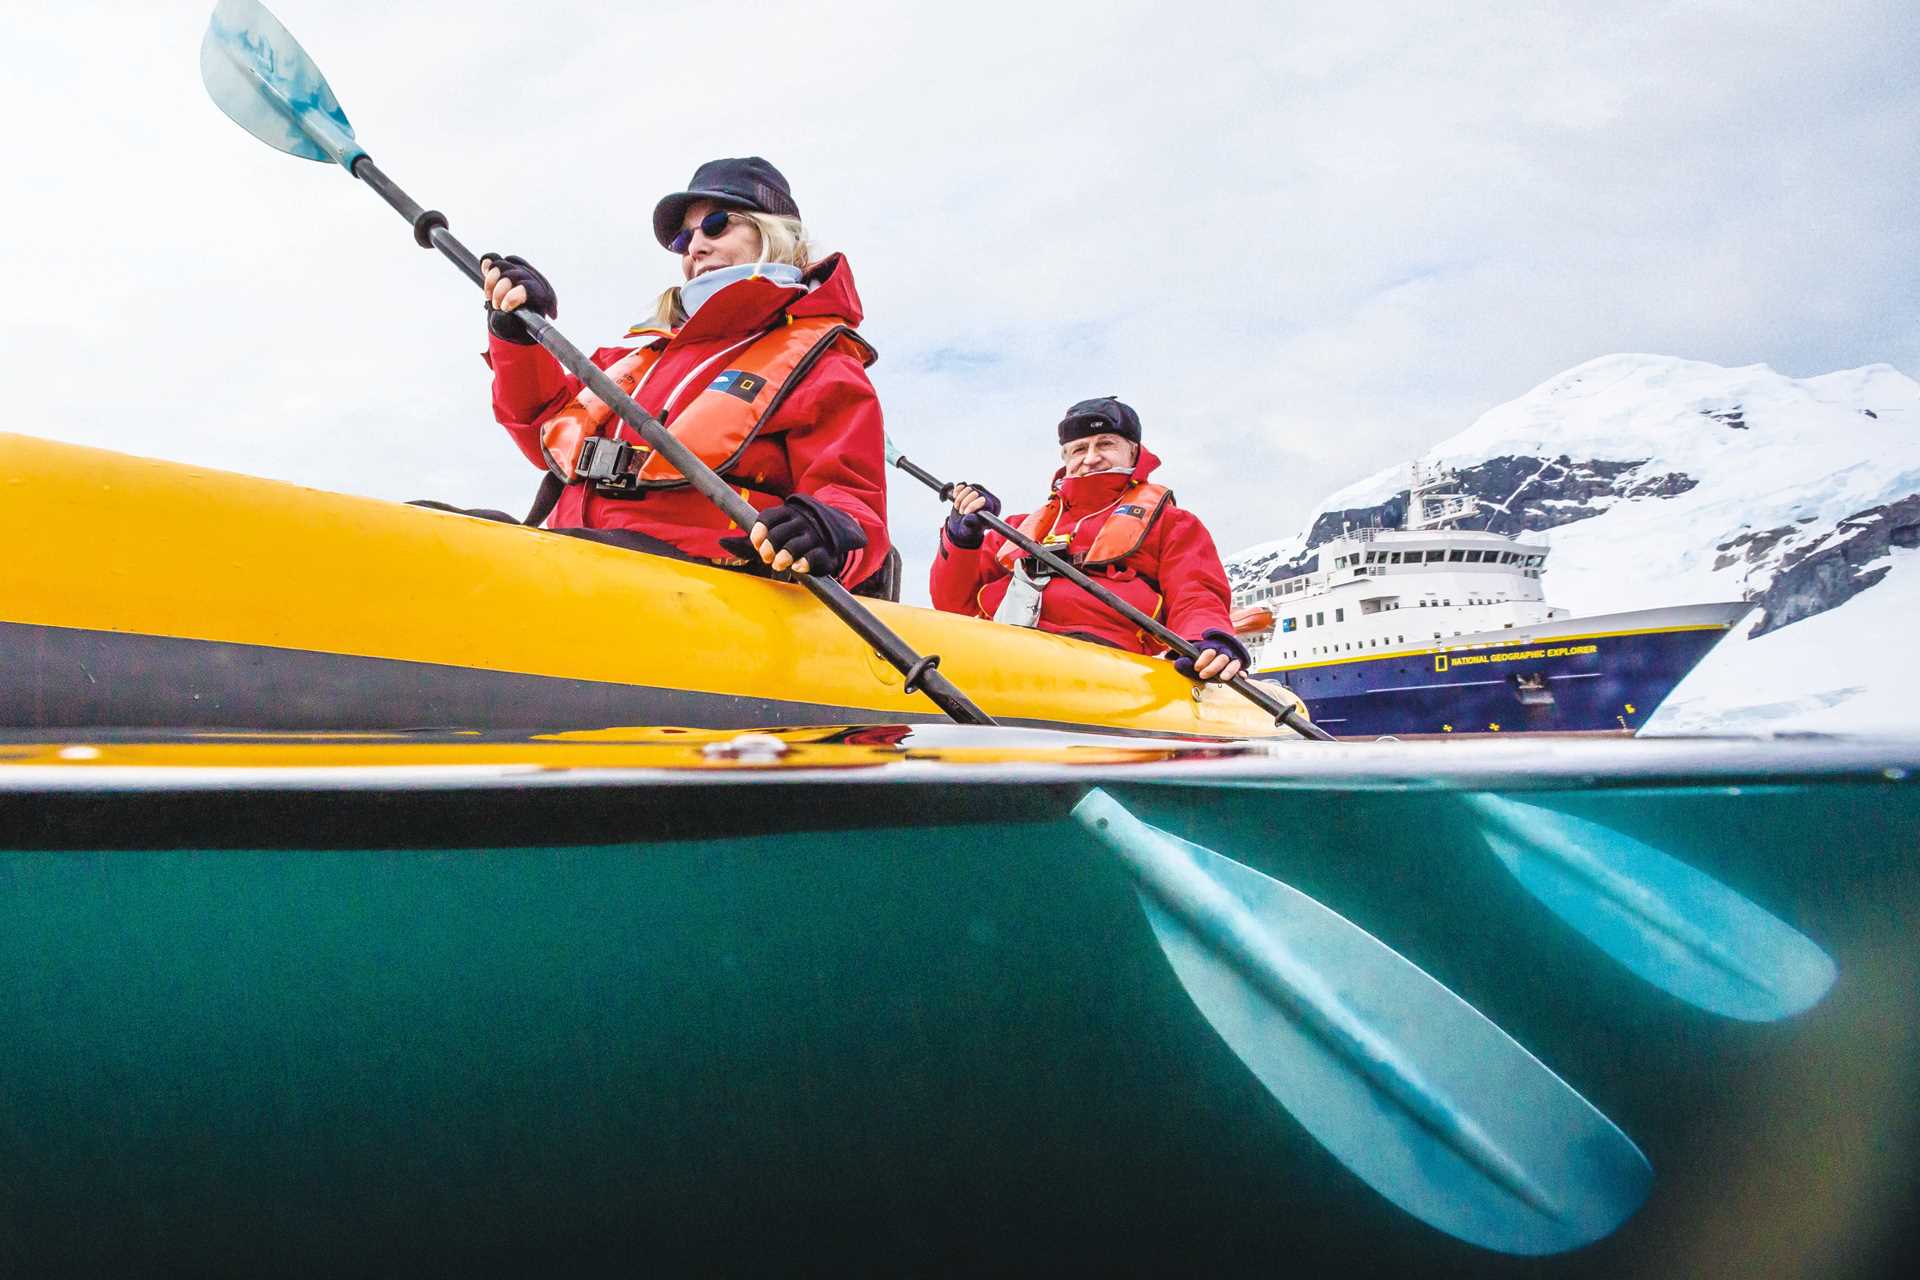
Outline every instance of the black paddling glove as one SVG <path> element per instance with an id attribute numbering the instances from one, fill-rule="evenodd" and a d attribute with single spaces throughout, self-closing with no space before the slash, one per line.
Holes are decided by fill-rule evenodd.
<path id="1" fill-rule="evenodd" d="M 1190 641 L 1202 653 L 1210 649 L 1225 654 L 1241 663 L 1243 670 L 1250 667 L 1252 663 L 1251 655 L 1242 642 L 1230 633 L 1217 629 L 1208 629 L 1200 638 Z M 1184 676 L 1190 679 L 1198 679 L 1194 660 L 1184 657 L 1175 659 L 1174 667 Z"/>
<path id="2" fill-rule="evenodd" d="M 518 310 L 530 309 L 550 319 L 557 318 L 557 297 L 552 286 L 541 273 L 519 256 L 488 253 L 480 256 L 499 268 L 503 276 L 526 290 L 526 300 Z M 517 313 L 494 309 L 490 300 L 486 304 L 489 331 L 505 341 L 519 345 L 533 345 L 535 340 Z"/>
<path id="3" fill-rule="evenodd" d="M 964 515 L 950 511 L 944 525 L 947 538 L 951 545 L 959 549 L 973 550 L 981 547 L 987 526 L 979 512 Z M 985 500 L 983 511 L 998 515 L 1002 512 L 999 498 L 981 486 L 971 485 Z"/>
<path id="4" fill-rule="evenodd" d="M 788 551 L 795 560 L 806 559 L 811 576 L 836 576 L 844 567 L 851 553 L 868 545 L 867 536 L 857 523 L 836 508 L 804 495 L 791 495 L 780 504 L 759 512 L 758 521 L 766 526 L 769 539 L 776 551 Z M 759 559 L 749 538 L 740 536 L 721 540 L 722 547 L 747 559 Z"/>

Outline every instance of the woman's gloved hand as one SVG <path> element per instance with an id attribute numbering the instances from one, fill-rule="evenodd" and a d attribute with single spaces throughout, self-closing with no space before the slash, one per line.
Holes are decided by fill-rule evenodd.
<path id="1" fill-rule="evenodd" d="M 1189 679 L 1224 682 L 1230 681 L 1251 665 L 1251 654 L 1232 633 L 1217 629 L 1209 629 L 1200 637 L 1191 641 L 1199 652 L 1196 659 L 1178 658 L 1174 663 L 1176 670 Z"/>
<path id="2" fill-rule="evenodd" d="M 1000 500 L 984 487 L 961 483 L 954 485 L 952 496 L 953 510 L 946 519 L 944 527 L 949 542 L 956 548 L 971 550 L 981 547 L 987 526 L 977 513 L 983 510 L 998 516 L 1002 510 Z"/>
<path id="3" fill-rule="evenodd" d="M 745 538 L 724 539 L 720 545 L 741 555 L 755 554 L 774 570 L 831 577 L 843 570 L 851 553 L 867 545 L 866 534 L 855 521 L 833 507 L 805 495 L 792 495 L 779 504 L 760 512 L 758 520 Z"/>
<path id="4" fill-rule="evenodd" d="M 487 300 L 488 324 L 491 332 L 505 341 L 519 345 L 533 345 L 534 339 L 521 318 L 512 313 L 524 306 L 550 319 L 557 318 L 557 297 L 552 286 L 540 272 L 517 255 L 502 255 L 489 253 L 480 258 L 483 275 L 482 288 Z"/>

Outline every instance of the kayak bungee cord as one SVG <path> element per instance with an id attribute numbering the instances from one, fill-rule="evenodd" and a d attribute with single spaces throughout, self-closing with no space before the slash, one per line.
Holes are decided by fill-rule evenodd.
<path id="1" fill-rule="evenodd" d="M 219 0 L 200 50 L 202 78 L 215 103 L 236 123 L 273 148 L 302 158 L 336 163 L 362 181 L 411 224 L 420 247 L 437 249 L 477 286 L 484 279 L 478 259 L 448 229 L 448 219 L 438 210 L 424 209 L 372 162 L 355 138 L 346 117 L 316 65 L 277 19 L 255 0 Z M 630 397 L 546 318 L 523 308 L 520 317 L 534 339 L 636 431 L 696 489 L 743 530 L 753 527 L 758 511 Z M 938 670 L 939 655 L 921 656 L 833 579 L 804 573 L 795 578 L 903 676 L 905 693 L 922 692 L 958 724 L 992 725 L 996 722 Z"/>
<path id="2" fill-rule="evenodd" d="M 1264 1087 L 1332 1153 L 1390 1202 L 1442 1231 L 1489 1249 L 1533 1256 L 1579 1248 L 1610 1233 L 1644 1202 L 1653 1174 L 1640 1149 L 1590 1103 L 1465 1001 L 1363 929 L 1298 891 L 1224 856 L 1143 824 L 1111 795 L 1090 787 L 1070 818 L 1129 871 L 1155 938 L 1196 1007 Z M 421 208 L 367 158 L 320 72 L 284 27 L 255 0 L 219 0 L 201 50 L 202 76 L 217 105 L 252 135 L 288 154 L 341 164 L 411 222 L 417 243 L 440 251 L 477 284 L 480 264 L 449 232 L 444 214 Z M 539 315 L 522 313 L 534 337 L 744 529 L 757 514 Z M 836 582 L 806 576 L 800 581 L 957 722 L 992 725 L 992 720 L 865 610 Z M 1275 719 L 1313 737 L 1293 708 L 1274 705 Z"/>

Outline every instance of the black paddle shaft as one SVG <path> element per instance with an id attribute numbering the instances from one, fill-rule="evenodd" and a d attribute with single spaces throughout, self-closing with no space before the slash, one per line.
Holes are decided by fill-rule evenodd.
<path id="1" fill-rule="evenodd" d="M 536 340 L 634 429 L 694 487 L 743 530 L 751 529 L 759 512 L 623 391 L 544 317 L 526 310 L 520 317 Z M 949 717 L 962 724 L 989 725 L 996 723 L 937 669 L 938 655 L 923 658 L 858 602 L 838 580 L 814 575 L 796 575 L 798 581 L 905 677 L 906 692 L 923 692 Z M 352 172 L 412 224 L 416 241 L 423 247 L 436 248 L 477 285 L 484 274 L 475 255 L 450 233 L 444 214 L 422 208 L 364 155 L 353 162 Z"/>
<path id="2" fill-rule="evenodd" d="M 1198 658 L 1197 647 L 1114 593 L 995 514 L 984 509 L 973 514 L 1002 535 L 1138 627 L 1155 636 L 1170 649 L 1188 659 Z M 1230 687 L 1273 717 L 1276 725 L 1289 727 L 1306 738 L 1322 741 L 1334 741 L 1333 735 L 1299 715 L 1296 707 L 1278 698 L 1243 673 L 1228 682 Z M 942 481 L 903 456 L 895 456 L 894 465 L 938 494 L 943 501 L 950 501 L 956 485 Z"/>

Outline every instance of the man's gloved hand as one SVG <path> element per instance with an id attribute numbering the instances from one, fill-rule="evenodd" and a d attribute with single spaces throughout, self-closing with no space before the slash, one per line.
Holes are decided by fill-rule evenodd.
<path id="1" fill-rule="evenodd" d="M 981 547 L 987 526 L 976 513 L 984 510 L 998 516 L 1002 510 L 1000 500 L 984 487 L 962 483 L 955 485 L 952 494 L 953 510 L 946 519 L 944 527 L 949 542 L 956 548 L 971 550 Z"/>
<path id="2" fill-rule="evenodd" d="M 557 318 L 557 297 L 551 285 L 541 273 L 517 255 L 502 255 L 489 253 L 481 257 L 483 275 L 482 288 L 487 300 L 488 324 L 491 332 L 505 341 L 519 345 L 533 345 L 534 339 L 521 318 L 512 313 L 524 306 L 550 319 Z"/>
<path id="3" fill-rule="evenodd" d="M 1208 629 L 1202 636 L 1191 641 L 1199 652 L 1196 660 L 1182 657 L 1175 660 L 1175 669 L 1190 679 L 1225 682 L 1231 680 L 1251 664 L 1251 654 L 1233 634 L 1217 629 Z"/>
<path id="4" fill-rule="evenodd" d="M 831 577 L 839 573 L 853 552 L 867 545 L 867 535 L 854 520 L 833 507 L 805 495 L 791 495 L 780 504 L 760 512 L 758 520 L 747 536 L 722 539 L 721 546 L 740 555 L 756 555 L 774 570 Z"/>

